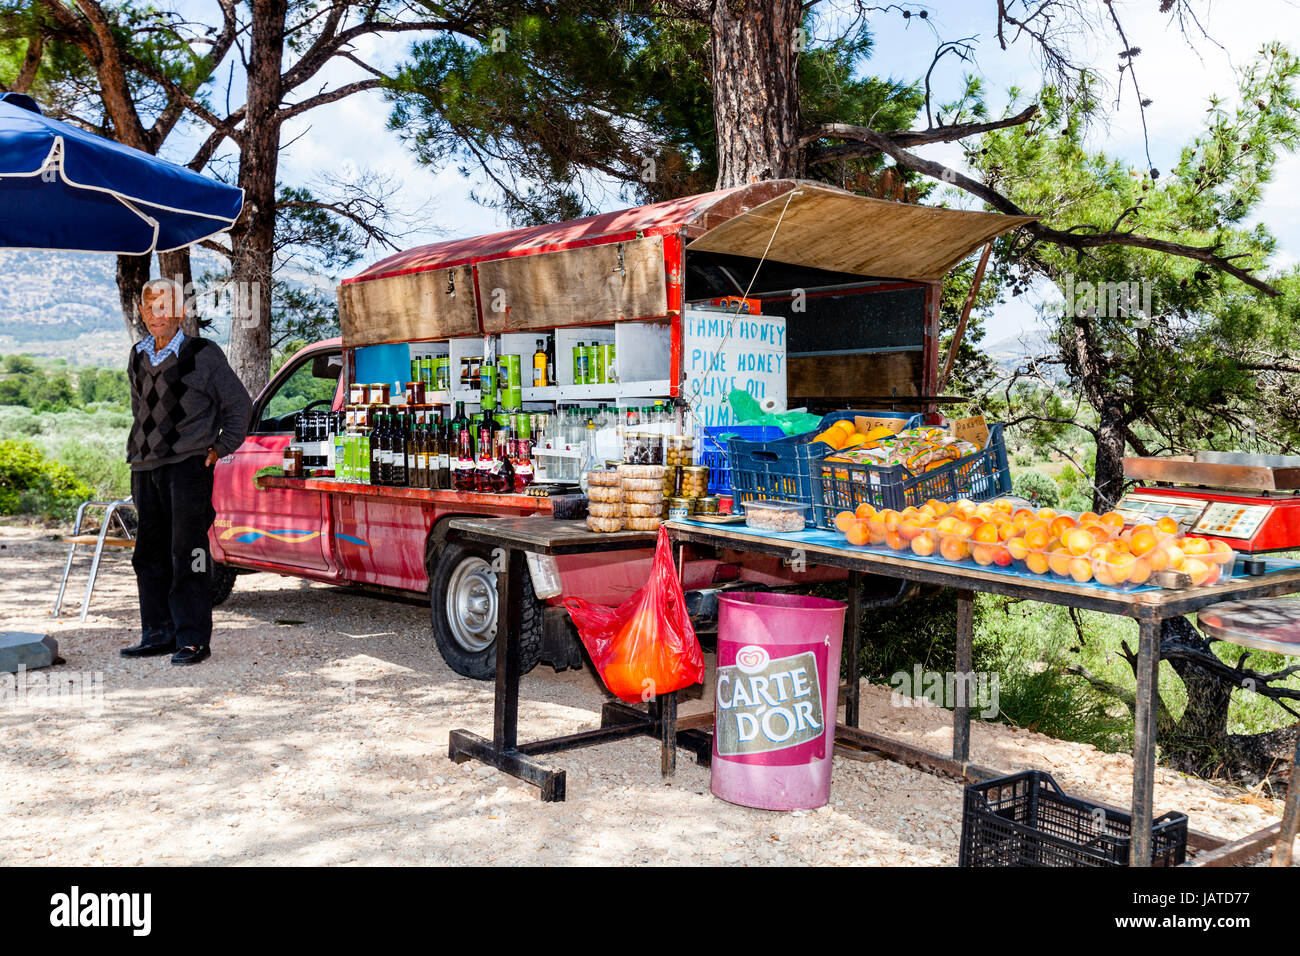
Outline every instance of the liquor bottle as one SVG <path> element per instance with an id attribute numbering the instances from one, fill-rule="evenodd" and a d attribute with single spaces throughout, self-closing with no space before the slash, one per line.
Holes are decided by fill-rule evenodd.
<path id="1" fill-rule="evenodd" d="M 369 416 L 370 427 L 365 432 L 364 448 L 365 460 L 368 470 L 368 483 L 372 485 L 380 485 L 380 464 L 379 441 L 376 415 Z"/>
<path id="2" fill-rule="evenodd" d="M 548 383 L 547 374 L 548 358 L 544 339 L 538 339 L 537 348 L 533 356 L 533 387 L 546 387 Z"/>
<path id="3" fill-rule="evenodd" d="M 475 490 L 476 477 L 473 442 L 468 426 L 463 426 L 455 431 L 456 445 L 450 464 L 453 490 L 462 492 Z"/>
<path id="4" fill-rule="evenodd" d="M 490 415 L 484 415 L 478 427 L 478 436 L 476 460 L 476 489 L 481 492 L 491 492 L 499 490 L 495 486 L 496 476 L 499 472 L 499 467 L 494 468 L 494 421 Z"/>
<path id="5" fill-rule="evenodd" d="M 408 463 L 406 430 L 406 415 L 399 412 L 393 415 L 393 427 L 391 444 L 393 461 L 391 473 L 391 482 L 394 486 L 401 487 L 408 485 Z"/>
<path id="6" fill-rule="evenodd" d="M 432 453 L 431 424 L 427 417 L 425 423 L 419 427 L 416 446 L 419 472 L 420 478 L 418 487 L 425 489 L 433 488 L 430 464 Z"/>
<path id="7" fill-rule="evenodd" d="M 449 426 L 439 421 L 435 435 L 436 443 L 438 475 L 436 487 L 443 489 L 451 489 L 451 451 Z"/>

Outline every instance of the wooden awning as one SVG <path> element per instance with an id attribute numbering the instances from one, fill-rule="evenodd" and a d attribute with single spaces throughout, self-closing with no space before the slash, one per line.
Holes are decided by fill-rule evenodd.
<path id="1" fill-rule="evenodd" d="M 721 223 L 689 242 L 687 249 L 751 257 L 769 259 L 790 264 L 873 277 L 920 281 L 937 280 L 988 240 L 1034 220 L 1033 218 L 906 204 L 854 195 L 840 190 L 805 182 Z"/>

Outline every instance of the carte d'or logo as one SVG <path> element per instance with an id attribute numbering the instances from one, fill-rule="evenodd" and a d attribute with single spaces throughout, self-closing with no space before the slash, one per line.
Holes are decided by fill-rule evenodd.
<path id="1" fill-rule="evenodd" d="M 746 645 L 738 650 L 733 664 L 719 668 L 716 683 L 715 736 L 718 755 L 723 756 L 757 754 L 786 749 L 817 740 L 825 733 L 817 658 L 811 651 L 773 660 L 763 647 Z"/>
<path id="2" fill-rule="evenodd" d="M 753 645 L 746 645 L 737 652 L 734 665 L 745 674 L 754 674 L 763 670 L 768 664 L 770 660 L 768 653 L 764 648 Z"/>

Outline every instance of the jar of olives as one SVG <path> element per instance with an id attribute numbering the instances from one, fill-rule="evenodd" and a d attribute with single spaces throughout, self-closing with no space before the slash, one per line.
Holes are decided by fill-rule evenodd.
<path id="1" fill-rule="evenodd" d="M 686 466 L 681 468 L 680 497 L 697 498 L 704 497 L 708 494 L 707 490 L 709 470 L 707 466 Z"/>
<path id="2" fill-rule="evenodd" d="M 666 436 L 665 449 L 665 457 L 664 464 L 669 467 L 676 466 L 688 466 L 693 464 L 693 452 L 694 440 L 692 436 L 676 435 Z"/>

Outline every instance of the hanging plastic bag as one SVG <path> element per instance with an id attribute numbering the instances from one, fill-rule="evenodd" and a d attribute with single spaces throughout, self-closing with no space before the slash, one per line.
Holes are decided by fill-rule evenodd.
<path id="1" fill-rule="evenodd" d="M 587 650 L 608 689 L 619 698 L 631 704 L 702 682 L 706 671 L 701 650 L 686 609 L 684 595 L 672 560 L 672 552 L 666 530 L 661 526 L 648 582 L 617 609 L 567 596 L 563 601 Z"/>

